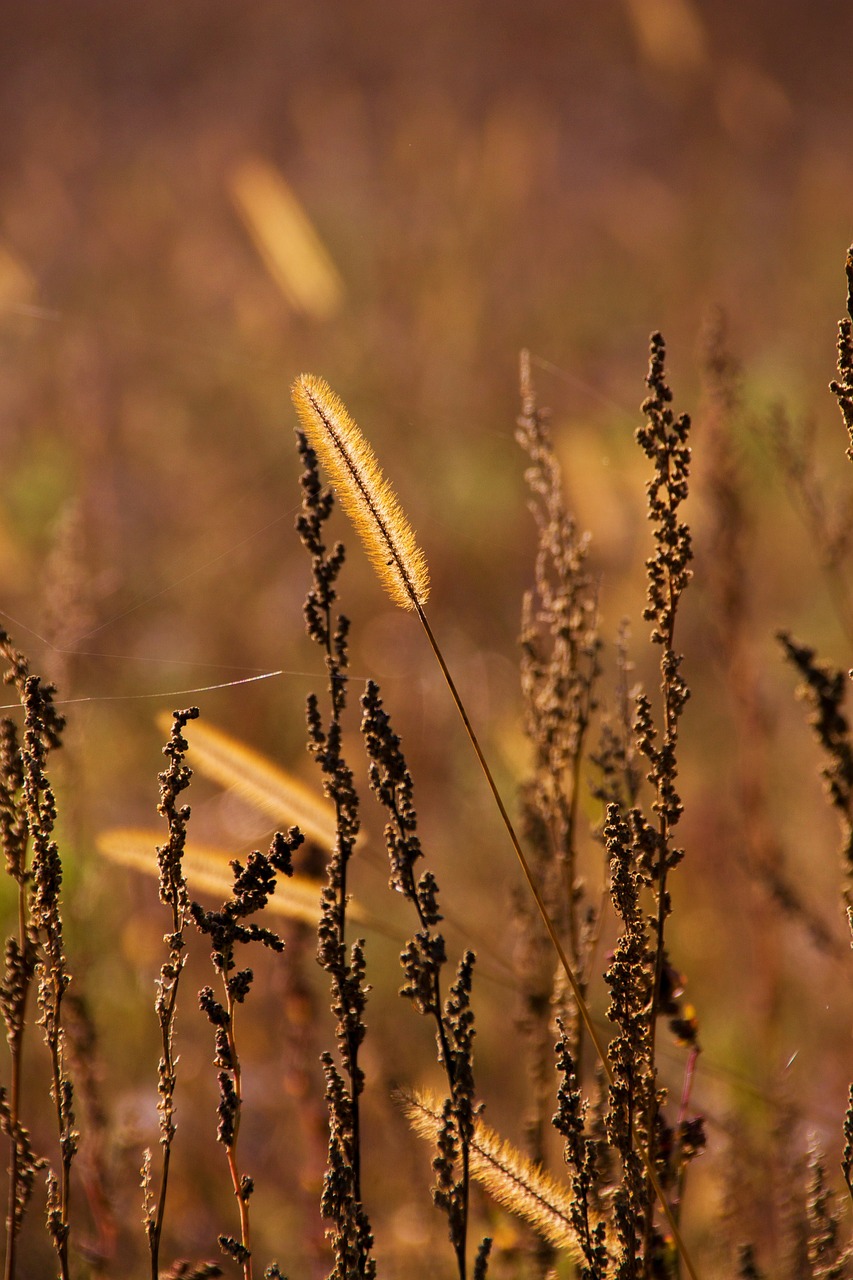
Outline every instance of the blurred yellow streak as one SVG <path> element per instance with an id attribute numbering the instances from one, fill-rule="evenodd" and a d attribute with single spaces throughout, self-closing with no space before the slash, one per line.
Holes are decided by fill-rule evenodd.
<path id="1" fill-rule="evenodd" d="M 661 71 L 694 71 L 706 62 L 707 54 L 706 32 L 694 0 L 625 0 L 626 10 L 642 53 L 647 62 Z"/>
<path id="2" fill-rule="evenodd" d="M 96 842 L 99 852 L 111 861 L 153 877 L 159 876 L 158 851 L 164 832 L 131 828 L 114 828 L 99 833 Z M 209 846 L 189 843 L 183 852 L 182 865 L 190 891 L 221 899 L 228 899 L 233 891 L 233 874 L 230 865 L 233 855 L 225 850 Z M 268 901 L 267 910 L 277 915 L 301 921 L 316 926 L 320 918 L 320 903 L 325 881 L 295 874 L 277 879 L 275 891 Z M 347 902 L 347 919 L 358 924 L 364 924 L 386 933 L 387 927 L 369 915 L 350 895 Z M 244 854 L 237 859 L 245 866 L 248 856 Z"/>
<path id="3" fill-rule="evenodd" d="M 100 833 L 96 840 L 99 852 L 111 861 L 153 877 L 159 875 L 157 849 L 164 832 L 125 828 L 115 828 Z M 233 890 L 233 876 L 230 866 L 232 855 L 226 851 L 208 846 L 189 844 L 184 851 L 182 863 L 190 891 L 222 899 L 229 898 Z M 316 925 L 320 917 L 320 901 L 325 882 L 295 875 L 277 880 L 275 893 L 270 897 L 267 909 L 274 914 Z M 347 908 L 348 917 L 355 922 L 364 923 L 366 918 L 359 905 L 350 899 Z M 246 854 L 238 859 L 246 866 Z"/>
<path id="4" fill-rule="evenodd" d="M 193 721 L 186 731 L 189 743 L 188 762 L 190 766 L 236 794 L 275 823 L 284 826 L 297 825 L 307 839 L 328 852 L 334 846 L 337 836 L 335 811 L 331 803 L 296 777 L 280 768 L 267 758 L 225 732 L 201 721 Z M 163 712 L 155 718 L 162 731 L 168 734 L 172 723 L 172 716 Z"/>
<path id="5" fill-rule="evenodd" d="M 271 276 L 292 308 L 302 314 L 321 320 L 329 319 L 337 313 L 343 304 L 345 289 L 340 275 L 311 221 L 284 178 L 271 164 L 259 158 L 248 158 L 232 169 L 228 176 L 228 186 L 236 208 Z"/>
<path id="6" fill-rule="evenodd" d="M 34 281 L 29 269 L 4 246 L 0 243 L 0 306 L 21 304 L 31 300 L 34 292 Z"/>

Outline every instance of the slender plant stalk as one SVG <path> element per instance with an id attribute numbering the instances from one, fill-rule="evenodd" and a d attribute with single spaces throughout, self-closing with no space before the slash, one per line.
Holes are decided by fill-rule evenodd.
<path id="1" fill-rule="evenodd" d="M 473 1063 L 474 1015 L 470 1000 L 475 953 L 466 950 L 459 964 L 455 980 L 446 999 L 442 995 L 442 971 L 447 959 L 444 937 L 436 928 L 442 917 L 439 906 L 438 885 L 431 870 L 416 876 L 416 867 L 423 856 L 413 798 L 413 784 L 398 736 L 394 732 L 375 683 L 369 680 L 362 702 L 364 713 L 361 728 L 370 762 L 369 777 L 371 788 L 388 815 L 384 836 L 391 869 L 390 887 L 407 898 L 415 908 L 419 928 L 407 942 L 400 958 L 406 980 L 399 993 L 422 1015 L 434 1019 L 439 1060 L 445 1069 L 449 1093 L 439 1110 L 439 1122 L 435 1137 L 437 1152 L 432 1165 L 437 1178 L 433 1188 L 434 1203 L 447 1215 L 450 1239 L 456 1255 L 459 1280 L 467 1280 L 467 1248 L 471 1155 L 476 1126 L 476 1113 Z M 478 1255 L 484 1271 L 491 1239 L 483 1240 Z"/>
<path id="2" fill-rule="evenodd" d="M 525 825 L 529 827 L 528 857 L 555 921 L 567 941 L 570 959 L 585 994 L 591 966 L 590 905 L 578 879 L 578 824 L 583 790 L 581 778 L 592 715 L 598 704 L 596 689 L 601 670 L 597 586 L 588 568 L 589 535 L 581 534 L 566 504 L 561 468 L 553 449 L 547 411 L 538 408 L 532 377 L 529 350 L 520 354 L 521 414 L 517 420 L 516 440 L 529 459 L 524 476 L 529 492 L 528 505 L 538 532 L 533 585 L 523 598 L 521 638 L 521 683 L 525 706 L 525 731 L 533 751 L 532 773 L 523 790 Z M 562 993 L 555 992 L 552 971 L 549 996 L 544 1003 L 540 993 L 527 995 L 529 1019 L 538 1023 Z M 579 1018 L 572 1017 L 572 1056 L 581 1061 L 584 1027 Z M 549 866 L 559 872 L 550 888 L 543 877 Z"/>
<path id="3" fill-rule="evenodd" d="M 36 960 L 35 943 L 29 928 L 29 874 L 26 868 L 27 835 L 16 794 L 21 786 L 20 759 L 16 727 L 10 719 L 2 721 L 2 830 L 6 869 L 18 885 L 18 934 L 6 942 L 6 968 L 2 989 L 3 1013 L 11 1060 L 10 1087 L 2 1124 L 10 1142 L 9 1182 L 4 1279 L 11 1280 L 16 1275 L 18 1238 L 32 1185 L 31 1155 L 28 1161 L 28 1145 L 21 1119 L 21 1091 L 23 1034 L 26 1023 L 26 1010 Z"/>
<path id="4" fill-rule="evenodd" d="M 396 604 L 417 613 L 489 787 L 541 917 L 569 983 L 582 1020 L 611 1087 L 616 1081 L 580 986 L 540 892 L 463 703 L 423 609 L 430 589 L 426 562 L 392 488 L 379 467 L 373 452 L 343 404 L 323 379 L 303 373 L 292 387 L 293 403 L 306 434 L 325 465 L 385 589 Z M 634 1141 L 650 1183 L 659 1200 L 690 1280 L 698 1279 L 647 1149 L 635 1132 Z"/>
<path id="5" fill-rule="evenodd" d="M 329 974 L 340 1064 L 350 1083 L 348 1088 L 330 1053 L 322 1054 L 329 1119 L 328 1161 L 321 1200 L 321 1213 L 334 1224 L 329 1233 L 336 1264 L 330 1280 L 373 1279 L 376 1261 L 370 1256 L 374 1238 L 362 1200 L 360 1096 L 364 1088 L 364 1072 L 358 1054 L 367 1029 L 363 1018 L 367 997 L 364 938 L 357 938 L 347 947 L 348 898 L 347 873 L 359 828 L 359 799 L 342 748 L 342 715 L 347 701 L 349 620 L 333 608 L 337 595 L 335 584 L 346 557 L 341 543 L 329 550 L 324 543 L 323 526 L 332 509 L 332 493 L 321 488 L 316 455 L 303 433 L 297 432 L 298 447 L 305 469 L 301 478 L 303 501 L 296 528 L 312 559 L 312 584 L 307 594 L 304 609 L 308 635 L 323 651 L 329 678 L 330 718 L 324 726 L 315 694 L 308 697 L 307 714 L 309 750 L 323 771 L 325 795 L 335 804 L 335 832 L 321 902 L 321 916 L 318 928 L 318 963 Z"/>
<path id="6" fill-rule="evenodd" d="M 184 930 L 189 920 L 189 898 L 183 866 L 183 859 L 190 808 L 178 805 L 178 797 L 190 784 L 192 773 L 184 759 L 188 744 L 182 733 L 187 723 L 199 716 L 198 708 L 194 707 L 172 714 L 169 741 L 164 751 L 169 763 L 167 768 L 159 775 L 160 787 L 159 811 L 169 823 L 169 839 L 158 850 L 159 893 L 161 902 L 170 909 L 171 931 L 166 936 L 170 955 L 161 967 L 155 1004 L 161 1035 L 161 1054 L 158 1085 L 162 1160 L 160 1187 L 155 1208 L 146 1202 L 145 1225 L 149 1243 L 152 1280 L 158 1280 L 160 1269 L 160 1248 L 165 1217 L 173 1141 L 176 1133 L 175 1102 L 178 1057 L 174 1045 L 175 1022 L 180 982 L 186 958 Z M 147 1202 L 150 1183 L 150 1153 L 146 1153 L 143 1178 Z"/>
<path id="7" fill-rule="evenodd" d="M 240 1268 L 244 1280 L 253 1280 L 254 1268 L 251 1245 L 249 1202 L 255 1188 L 254 1179 L 239 1170 L 238 1141 L 243 1108 L 242 1069 L 235 1028 L 238 1007 L 245 1001 L 255 977 L 252 968 L 237 969 L 238 946 L 257 942 L 276 953 L 284 952 L 284 941 L 272 930 L 247 918 L 264 910 L 275 889 L 277 873 L 292 875 L 292 853 L 302 842 L 302 836 L 295 827 L 286 836 L 276 832 L 267 855 L 253 850 L 244 865 L 236 859 L 231 862 L 234 879 L 232 894 L 219 911 L 206 911 L 194 900 L 189 911 L 199 931 L 211 940 L 211 960 L 222 984 L 223 1000 L 219 1000 L 208 985 L 199 992 L 199 1004 L 215 1031 L 215 1065 L 220 1092 L 218 1138 L 224 1147 L 240 1220 L 240 1239 L 220 1234 L 219 1246 Z"/>
<path id="8" fill-rule="evenodd" d="M 849 437 L 848 458 L 853 462 L 853 245 L 847 250 L 846 265 L 847 293 L 847 316 L 838 324 L 837 359 L 838 378 L 830 382 L 830 391 L 836 396 Z"/>
<path id="9" fill-rule="evenodd" d="M 68 1070 L 62 1019 L 63 999 L 71 979 L 65 954 L 60 896 L 62 868 L 58 847 L 53 836 L 56 818 L 55 798 L 45 771 L 49 749 L 58 745 L 57 726 L 60 722 L 52 706 L 53 685 L 42 686 L 38 676 L 28 675 L 19 689 L 25 714 L 25 725 L 21 752 L 23 765 L 23 793 L 32 848 L 31 871 L 32 894 L 30 923 L 39 946 L 38 979 L 39 1020 L 51 1061 L 52 1096 L 56 1115 L 60 1156 L 58 1177 L 51 1169 L 47 1179 L 47 1223 L 57 1256 L 61 1279 L 69 1280 L 69 1258 L 71 1169 L 80 1138 L 74 1127 L 73 1086 Z"/>
<path id="10" fill-rule="evenodd" d="M 242 1067 L 238 1051 L 235 1024 L 237 1006 L 232 992 L 226 989 L 226 1009 L 228 1020 L 226 1031 L 231 1064 L 234 1098 L 234 1118 L 231 1138 L 226 1147 L 227 1160 L 234 1193 L 237 1202 L 240 1221 L 240 1241 L 244 1254 L 241 1263 L 245 1280 L 252 1280 L 253 1275 L 250 1220 L 247 1189 L 238 1164 L 237 1152 L 243 1105 L 242 1078 Z"/>
<path id="11" fill-rule="evenodd" d="M 0 630 L 0 656 L 11 664 L 3 674 L 3 683 L 15 685 L 24 714 L 24 731 L 20 740 L 13 722 L 4 719 L 0 733 L 0 832 L 7 871 L 18 884 L 18 937 L 8 939 L 0 995 L 0 1005 L 12 1056 L 11 1096 L 0 1090 L 0 1127 L 10 1140 L 10 1179 L 5 1274 L 8 1280 L 17 1273 L 17 1240 L 32 1191 L 36 1172 L 47 1167 L 47 1225 L 57 1256 L 60 1280 L 67 1280 L 71 1170 L 78 1143 L 73 1111 L 73 1086 L 67 1070 L 62 1021 L 62 1001 L 70 980 L 65 954 L 60 903 L 62 865 L 53 835 L 56 818 L 55 797 L 46 772 L 49 752 L 60 745 L 65 722 L 53 705 L 54 688 L 30 673 L 26 659 L 13 648 L 5 631 Z M 21 1117 L 22 1047 L 28 996 L 33 977 L 37 976 L 38 1018 L 51 1059 L 51 1095 L 56 1113 L 60 1153 L 59 1177 L 44 1160 L 35 1158 Z"/>

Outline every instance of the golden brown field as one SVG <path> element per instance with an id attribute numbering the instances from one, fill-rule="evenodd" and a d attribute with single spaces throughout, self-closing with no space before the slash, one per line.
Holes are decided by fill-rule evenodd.
<path id="1" fill-rule="evenodd" d="M 161 1182 L 156 985 L 175 924 L 153 874 L 169 828 L 156 809 L 172 710 L 199 707 L 186 732 L 191 780 L 187 877 L 204 910 L 220 906 L 227 867 L 299 821 L 308 839 L 292 853 L 296 876 L 324 880 L 335 835 L 323 811 L 321 771 L 306 749 L 305 697 L 317 693 L 324 735 L 331 724 L 328 652 L 306 635 L 302 610 L 313 567 L 293 528 L 303 503 L 290 386 L 303 372 L 326 378 L 369 440 L 430 566 L 429 620 L 606 1044 L 614 1034 L 604 976 L 632 929 L 609 901 L 617 836 L 603 837 L 607 798 L 630 826 L 633 781 L 649 772 L 632 729 L 614 746 L 637 687 L 645 688 L 659 735 L 675 713 L 681 820 L 661 824 L 654 785 L 643 781 L 636 804 L 683 861 L 664 876 L 631 845 L 624 864 L 642 879 L 642 916 L 671 892 L 664 956 L 638 964 L 626 995 L 649 990 L 645 1029 L 671 1129 L 650 1139 L 683 1253 L 648 1181 L 649 1078 L 639 1072 L 633 1134 L 612 1140 L 594 1211 L 609 1223 L 609 1262 L 574 1261 L 473 1181 L 464 1261 L 431 1197 L 430 1146 L 412 1132 L 395 1090 L 449 1089 L 430 1024 L 399 998 L 401 949 L 419 925 L 407 887 L 390 894 L 382 812 L 370 792 L 358 701 L 374 680 L 410 767 L 424 864 L 437 878 L 448 957 L 444 997 L 465 947 L 473 949 L 474 1093 L 484 1121 L 520 1151 L 543 1158 L 570 1202 L 580 1203 L 556 1130 L 555 1012 L 563 1010 L 585 1098 L 595 1097 L 596 1058 L 423 628 L 387 596 L 338 502 L 327 526 L 347 547 L 335 604 L 351 621 L 341 747 L 359 799 L 361 829 L 345 876 L 353 901 L 343 940 L 365 937 L 366 973 L 358 1177 L 380 1278 L 473 1276 L 478 1241 L 493 1237 L 489 1277 L 850 1276 L 850 1194 L 842 1172 L 845 1109 L 853 1072 L 848 841 L 853 767 L 843 703 L 853 659 L 853 464 L 835 396 L 837 326 L 848 308 L 845 255 L 853 236 L 849 6 L 699 0 L 335 2 L 9 0 L 0 60 L 0 624 L 55 693 L 68 727 L 46 770 L 56 798 L 68 988 L 63 1035 L 81 1145 L 71 1166 L 67 1263 L 46 1232 L 43 1170 L 15 1247 L 19 1279 L 151 1276 L 139 1167 L 149 1147 L 155 1200 Z M 315 882 L 288 914 L 262 914 L 286 950 L 251 948 L 255 982 L 239 1015 L 241 1167 L 252 1176 L 252 1275 L 274 1262 L 293 1280 L 371 1274 L 364 1258 L 336 1260 L 319 1210 L 330 1126 L 320 1054 L 329 1051 L 346 1087 L 326 973 L 318 966 Z M 213 1033 L 196 993 L 214 980 L 209 941 L 189 918 L 174 1038 L 176 1128 L 157 1269 L 177 1279 L 180 1258 L 248 1277 L 249 1264 L 221 1255 L 216 1236 L 241 1232 L 219 1121 Z M 675 414 L 689 413 L 691 577 L 665 646 L 650 644 L 645 561 L 662 555 L 645 503 L 656 454 L 638 447 L 652 332 L 662 332 Z M 539 722 L 520 674 L 523 594 L 535 587 L 538 538 L 516 429 L 546 426 L 571 556 L 554 597 L 567 607 L 556 659 L 533 644 L 547 674 L 566 664 Z M 57 1122 L 33 986 L 22 1047 L 20 1116 L 36 1152 L 58 1167 Z M 777 632 L 785 631 L 841 673 L 820 749 Z M 636 1253 L 613 1235 L 613 1206 L 629 1184 L 644 1195 Z M 679 654 L 690 695 L 680 720 L 661 688 L 661 648 Z M 4 936 L 19 936 L 19 886 L 7 875 L 0 889 Z M 667 977 L 683 978 L 681 1044 L 667 1025 Z M 7 857 L 22 798 L 2 792 L 0 813 Z M 697 1116 L 705 1129 L 694 1161 L 684 1154 Z M 521 351 L 530 352 L 526 404 L 518 386 Z M 837 787 L 834 813 L 819 771 L 830 766 Z M 15 1053 L 5 1052 L 0 1083 L 10 1089 Z"/>

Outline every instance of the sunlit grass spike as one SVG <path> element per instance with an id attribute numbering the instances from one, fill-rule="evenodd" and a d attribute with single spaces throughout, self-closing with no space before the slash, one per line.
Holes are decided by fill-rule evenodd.
<path id="1" fill-rule="evenodd" d="M 577 1261 L 582 1257 L 573 1220 L 571 1194 L 542 1168 L 529 1160 L 515 1147 L 478 1119 L 476 1123 L 470 1154 L 471 1174 L 499 1204 L 531 1225 L 541 1237 Z M 442 1107 L 436 1096 L 427 1090 L 401 1090 L 397 1096 L 415 1133 L 431 1142 L 436 1142 L 441 1129 Z"/>
<path id="2" fill-rule="evenodd" d="M 390 483 L 384 475 L 371 448 L 342 402 L 322 378 L 303 373 L 293 384 L 292 397 L 302 426 L 311 445 L 329 473 L 341 503 L 356 529 L 378 576 L 394 603 L 405 609 L 424 608 L 429 592 L 429 577 L 427 563 Z"/>

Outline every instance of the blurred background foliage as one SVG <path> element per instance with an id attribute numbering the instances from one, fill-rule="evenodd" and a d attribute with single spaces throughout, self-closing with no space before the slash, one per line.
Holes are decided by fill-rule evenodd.
<path id="1" fill-rule="evenodd" d="M 154 985 L 166 925 L 151 882 L 100 860 L 94 838 L 108 825 L 154 825 L 161 740 L 155 713 L 197 701 L 204 717 L 317 785 L 304 749 L 303 697 L 325 679 L 302 633 L 301 602 L 310 573 L 291 526 L 299 495 L 288 386 L 302 370 L 323 374 L 346 401 L 393 479 L 432 566 L 434 625 L 509 795 L 525 771 L 515 640 L 535 542 L 514 435 L 519 347 L 529 347 L 580 522 L 591 532 L 606 637 L 630 616 L 637 673 L 658 684 L 642 621 L 645 465 L 633 442 L 652 328 L 665 332 L 677 408 L 694 414 L 696 582 L 684 601 L 679 639 L 694 697 L 682 730 L 686 861 L 675 886 L 674 958 L 686 974 L 706 1045 L 695 1096 L 708 1115 L 712 1152 L 697 1166 L 686 1211 L 687 1237 L 713 1258 L 721 1213 L 734 1215 L 733 1237 L 773 1241 L 771 1160 L 816 1132 L 835 1166 L 852 1055 L 835 827 L 822 802 L 815 751 L 772 634 L 784 625 L 846 667 L 853 644 L 817 546 L 778 463 L 779 404 L 810 441 L 808 459 L 831 513 L 851 488 L 842 424 L 827 389 L 844 298 L 843 255 L 853 235 L 849 4 L 840 0 L 612 0 L 276 2 L 15 0 L 5 5 L 0 74 L 0 603 L 12 639 L 71 702 L 59 783 L 71 963 L 96 1017 L 118 1236 L 100 1224 L 106 1275 L 140 1268 L 138 1153 L 156 1138 Z M 471 940 L 481 951 L 479 1081 L 490 1122 L 519 1140 L 525 1081 L 512 1034 L 510 902 L 517 870 L 418 627 L 390 607 L 344 524 L 351 555 L 342 583 L 356 677 L 376 677 L 410 755 L 425 846 L 449 907 L 452 946 Z M 324 1154 L 316 1056 L 330 1030 L 307 939 L 293 933 L 307 989 L 298 997 L 276 964 L 262 964 L 268 1005 L 244 1033 L 252 1080 L 246 1131 L 259 1188 L 260 1247 L 296 1275 L 324 1274 L 325 1253 L 315 1207 Z M 396 943 L 369 938 L 374 994 L 366 1056 L 377 1158 L 366 1174 L 383 1275 L 437 1274 L 423 1253 L 450 1260 L 428 1199 L 427 1153 L 406 1145 L 385 1086 L 432 1072 L 430 1033 L 394 999 Z M 702 377 L 703 334 L 721 308 L 742 374 L 731 448 L 746 515 L 739 572 L 750 628 L 738 662 L 760 712 L 753 741 L 720 660 L 718 511 L 709 477 L 712 401 Z M 180 1024 L 179 1140 L 169 1248 L 176 1254 L 210 1254 L 232 1208 L 214 1139 L 215 1090 L 206 1027 L 188 997 Z M 762 812 L 791 880 L 838 944 L 827 956 L 783 913 L 750 862 L 740 795 L 744 768 L 761 778 Z M 191 792 L 194 833 L 239 853 L 268 839 L 268 822 L 200 778 Z M 386 914 L 378 816 L 365 798 L 368 844 L 356 895 Z M 523 1274 L 513 1228 L 496 1220 L 504 1274 Z M 281 668 L 284 676 L 204 693 L 181 693 Z"/>

